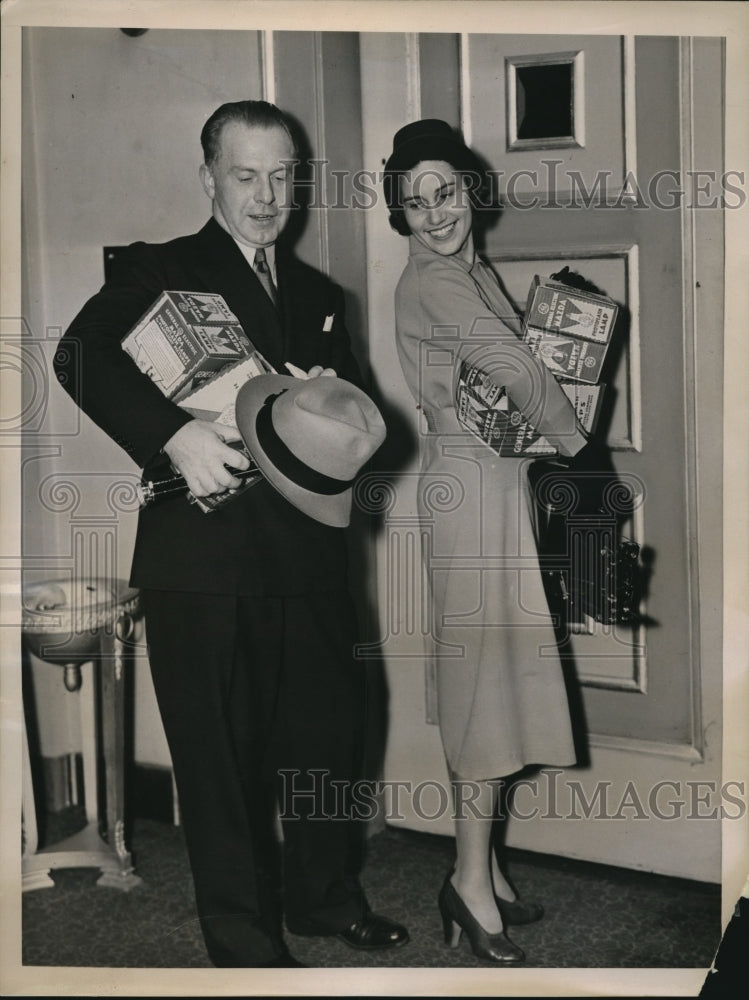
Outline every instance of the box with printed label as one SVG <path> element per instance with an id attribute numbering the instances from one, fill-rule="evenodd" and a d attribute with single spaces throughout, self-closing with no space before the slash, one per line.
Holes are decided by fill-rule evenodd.
<path id="1" fill-rule="evenodd" d="M 248 357 L 235 364 L 227 366 L 187 395 L 180 398 L 179 405 L 196 418 L 236 427 L 235 409 L 236 399 L 240 388 L 250 379 L 259 375 L 276 373 L 259 352 L 253 351 Z"/>
<path id="2" fill-rule="evenodd" d="M 531 350 L 559 380 L 574 380 L 591 384 L 597 383 L 600 379 L 608 345 L 595 342 L 571 335 L 544 331 L 528 326 L 524 331 L 523 338 Z"/>
<path id="3" fill-rule="evenodd" d="M 502 388 L 497 386 L 486 374 L 475 368 L 463 363 L 460 370 L 456 395 L 456 411 L 461 424 L 502 457 L 530 455 L 535 456 L 553 455 L 557 453 L 556 447 L 538 433 Z M 560 382 L 561 387 L 574 406 L 579 423 L 588 434 L 595 432 L 603 395 L 604 385 L 588 385 L 577 382 Z"/>
<path id="4" fill-rule="evenodd" d="M 164 291 L 122 341 L 122 346 L 142 371 L 148 375 L 168 398 L 178 401 L 227 365 L 234 364 L 251 355 L 254 349 L 236 317 L 228 307 L 222 296 L 212 293 Z"/>
<path id="5" fill-rule="evenodd" d="M 535 275 L 531 284 L 527 301 L 524 325 L 552 333 L 582 338 L 606 345 L 609 343 L 618 312 L 617 304 L 604 295 L 577 289 L 566 284 Z"/>

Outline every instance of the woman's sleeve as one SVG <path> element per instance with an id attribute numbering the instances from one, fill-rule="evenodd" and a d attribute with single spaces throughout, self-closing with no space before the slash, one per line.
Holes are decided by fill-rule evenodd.
<path id="1" fill-rule="evenodd" d="M 485 372 L 496 384 L 504 386 L 508 395 L 536 429 L 565 455 L 574 455 L 587 441 L 578 421 L 572 404 L 549 369 L 533 355 L 527 346 L 512 329 L 518 320 L 514 314 L 504 319 L 496 315 L 482 299 L 471 276 L 462 269 L 436 258 L 420 271 L 419 282 L 420 305 L 426 320 L 428 336 L 443 338 L 453 332 L 456 345 L 454 385 L 461 361 Z"/>

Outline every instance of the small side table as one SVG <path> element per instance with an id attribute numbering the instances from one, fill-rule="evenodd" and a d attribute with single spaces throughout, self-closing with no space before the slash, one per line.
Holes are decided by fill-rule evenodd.
<path id="1" fill-rule="evenodd" d="M 87 824 L 81 831 L 52 846 L 38 850 L 37 826 L 27 740 L 24 733 L 23 827 L 22 890 L 53 887 L 51 870 L 70 867 L 94 867 L 102 870 L 96 884 L 128 891 L 143 881 L 135 873 L 125 840 L 124 797 L 124 674 L 127 644 L 131 636 L 139 604 L 139 593 L 124 581 L 82 580 L 78 581 L 53 580 L 23 588 L 22 636 L 27 648 L 42 661 L 64 667 L 64 682 L 67 690 L 76 691 L 81 686 L 81 667 L 90 661 L 101 695 L 100 750 L 104 760 L 106 804 L 106 839 L 100 834 L 97 795 L 96 730 L 93 711 L 81 712 L 84 741 L 84 772 Z"/>

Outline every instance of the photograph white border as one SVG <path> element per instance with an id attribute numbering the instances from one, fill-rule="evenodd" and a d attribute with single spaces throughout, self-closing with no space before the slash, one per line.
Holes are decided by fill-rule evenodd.
<path id="1" fill-rule="evenodd" d="M 571 22 L 580 34 L 725 36 L 727 53 L 726 166 L 741 169 L 749 160 L 748 123 L 749 11 L 745 4 L 643 2 L 466 2 L 462 3 L 299 0 L 88 0 L 4 0 L 2 7 L 2 223 L 0 317 L 21 317 L 20 115 L 21 31 L 23 25 L 176 27 L 208 30 L 219 27 L 260 30 L 427 31 L 568 34 Z M 1 628 L 2 668 L 0 788 L 3 794 L 3 824 L 0 843 L 0 887 L 3 933 L 0 942 L 0 988 L 5 995 L 143 995 L 147 996 L 278 995 L 507 995 L 692 996 L 698 994 L 706 969 L 548 969 L 507 970 L 403 969 L 217 970 L 25 968 L 20 964 L 20 857 L 19 842 L 21 747 L 20 637 L 14 629 Z M 747 674 L 747 499 L 749 484 L 745 429 L 749 424 L 745 319 L 749 312 L 747 207 L 726 213 L 727 243 L 725 343 L 725 441 L 724 702 L 724 771 L 730 761 L 732 778 L 749 776 L 749 732 L 746 725 L 749 685 Z M 724 823 L 722 926 L 726 925 L 748 878 L 749 816 Z M 20 476 L 13 448 L 4 450 L 1 468 L 2 512 L 0 535 L 2 561 L 20 566 Z M 6 411 L 20 413 L 20 380 L 17 372 L 2 370 L 2 392 Z"/>

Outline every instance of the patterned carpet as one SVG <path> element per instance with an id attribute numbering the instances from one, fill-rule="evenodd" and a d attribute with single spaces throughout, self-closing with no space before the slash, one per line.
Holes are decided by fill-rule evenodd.
<path id="1" fill-rule="evenodd" d="M 512 939 L 526 951 L 528 968 L 709 968 L 720 940 L 720 886 L 518 851 L 508 853 L 510 876 L 526 898 L 543 902 L 547 914 L 540 923 L 511 929 Z M 136 819 L 131 840 L 142 884 L 129 893 L 96 886 L 96 869 L 70 869 L 54 873 L 55 888 L 26 892 L 23 899 L 23 965 L 130 968 L 210 968 L 196 920 L 191 880 L 181 829 L 155 820 Z M 290 951 L 306 965 L 326 968 L 367 966 L 480 968 L 484 963 L 474 957 L 464 937 L 458 949 L 446 948 L 435 899 L 455 852 L 453 839 L 390 828 L 370 838 L 362 879 L 372 908 L 408 925 L 412 941 L 399 950 L 374 956 L 357 953 L 336 940 L 287 936 Z"/>

